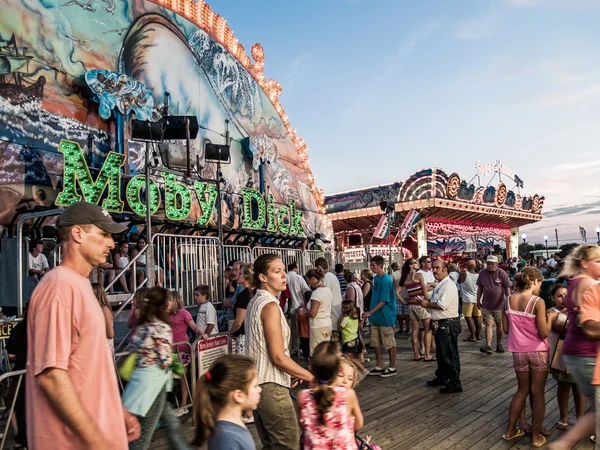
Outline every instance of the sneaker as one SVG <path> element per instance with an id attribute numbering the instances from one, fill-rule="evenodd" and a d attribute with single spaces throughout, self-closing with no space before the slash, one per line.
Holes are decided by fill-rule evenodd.
<path id="1" fill-rule="evenodd" d="M 181 417 L 189 413 L 189 409 L 187 408 L 182 408 L 184 409 L 180 409 L 175 412 L 176 417 Z"/>
<path id="2" fill-rule="evenodd" d="M 380 375 L 380 377 L 384 378 L 391 377 L 397 375 L 397 370 L 394 368 L 386 368 Z"/>
<path id="3" fill-rule="evenodd" d="M 480 348 L 480 352 L 490 354 L 494 353 L 491 347 L 486 345 L 487 346 L 483 346 Z"/>
<path id="4" fill-rule="evenodd" d="M 382 368 L 378 368 L 376 367 L 370 371 L 368 375 L 371 376 L 377 376 L 382 374 L 383 372 L 384 374 L 384 369 Z"/>
<path id="5" fill-rule="evenodd" d="M 505 350 L 502 344 L 498 344 L 496 350 L 497 353 L 504 353 L 505 351 Z"/>
<path id="6" fill-rule="evenodd" d="M 432 387 L 441 386 L 445 386 L 447 385 L 447 381 L 441 378 L 437 377 L 432 380 L 427 381 L 427 385 Z"/>
<path id="7" fill-rule="evenodd" d="M 438 391 L 442 394 L 448 394 L 459 393 L 463 392 L 463 391 L 462 387 L 445 386 Z"/>

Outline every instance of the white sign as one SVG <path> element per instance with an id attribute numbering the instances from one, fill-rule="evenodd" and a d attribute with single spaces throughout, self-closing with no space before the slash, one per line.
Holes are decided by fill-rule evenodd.
<path id="1" fill-rule="evenodd" d="M 363 262 L 365 258 L 366 254 L 364 247 L 359 248 L 346 248 L 343 254 L 344 262 L 349 263 L 354 263 Z"/>
<path id="2" fill-rule="evenodd" d="M 209 371 L 214 361 L 220 357 L 228 354 L 228 336 L 224 335 L 200 340 L 197 345 L 198 377 L 199 377 Z"/>
<path id="3" fill-rule="evenodd" d="M 509 177 L 514 180 L 516 175 L 514 171 L 504 166 L 503 165 L 500 160 L 496 160 L 496 162 L 492 164 L 483 164 L 478 161 L 477 160 L 476 165 L 477 175 L 482 176 L 487 175 L 491 173 L 500 173 L 505 175 Z"/>
<path id="4" fill-rule="evenodd" d="M 465 252 L 469 253 L 473 253 L 477 252 L 477 246 L 476 242 L 472 239 L 468 238 L 470 239 L 466 239 L 465 244 Z"/>

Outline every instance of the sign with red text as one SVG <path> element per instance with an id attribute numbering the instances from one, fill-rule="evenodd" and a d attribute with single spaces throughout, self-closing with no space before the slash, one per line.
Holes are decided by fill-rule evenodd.
<path id="1" fill-rule="evenodd" d="M 198 341 L 197 347 L 198 377 L 199 377 L 209 371 L 214 361 L 220 357 L 228 354 L 228 346 L 229 338 L 225 335 L 220 336 L 210 337 L 209 338 Z"/>

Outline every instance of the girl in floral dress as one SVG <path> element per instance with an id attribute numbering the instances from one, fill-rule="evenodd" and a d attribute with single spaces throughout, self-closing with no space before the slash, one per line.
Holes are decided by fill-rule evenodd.
<path id="1" fill-rule="evenodd" d="M 298 401 L 300 409 L 300 421 L 303 434 L 303 450 L 355 450 L 357 446 L 353 433 L 363 427 L 363 417 L 355 391 L 344 387 L 332 387 L 337 379 L 341 363 L 341 356 L 338 351 L 336 342 L 326 341 L 321 343 L 315 348 L 311 362 L 311 369 L 319 385 L 313 389 L 301 391 L 298 397 Z"/>

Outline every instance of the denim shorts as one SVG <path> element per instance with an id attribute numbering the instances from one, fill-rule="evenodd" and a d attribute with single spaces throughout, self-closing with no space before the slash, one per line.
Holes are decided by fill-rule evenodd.
<path id="1" fill-rule="evenodd" d="M 596 362 L 596 357 L 585 357 L 569 355 L 563 355 L 563 360 L 566 364 L 567 368 L 577 384 L 580 391 L 586 397 L 594 398 L 595 394 L 594 387 L 592 384 L 592 380 Z"/>

